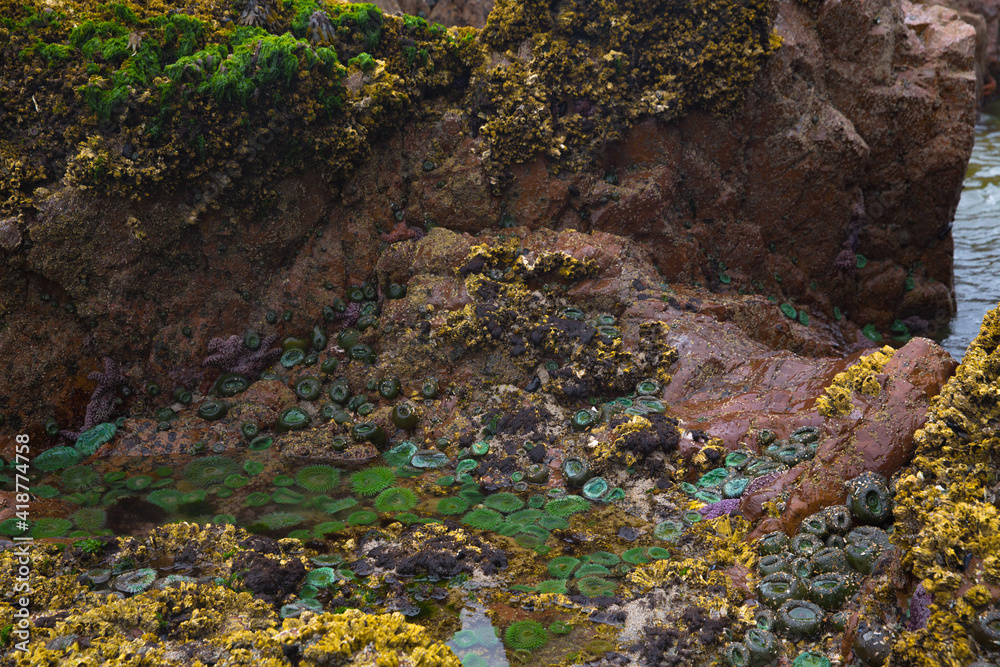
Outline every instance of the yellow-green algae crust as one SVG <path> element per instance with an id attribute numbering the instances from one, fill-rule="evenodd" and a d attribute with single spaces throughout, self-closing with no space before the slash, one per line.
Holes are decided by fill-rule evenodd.
<path id="1" fill-rule="evenodd" d="M 31 569 L 29 577 L 32 618 L 31 637 L 26 651 L 11 654 L 18 666 L 105 665 L 154 666 L 167 664 L 202 665 L 177 647 L 190 642 L 203 642 L 219 658 L 215 665 L 258 665 L 268 667 L 289 664 L 281 647 L 295 644 L 301 649 L 301 665 L 399 665 L 459 667 L 460 663 L 448 646 L 435 640 L 425 628 L 406 622 L 401 613 L 370 615 L 351 609 L 340 614 L 303 612 L 301 618 L 280 620 L 273 607 L 247 593 L 217 584 L 182 583 L 162 590 L 151 590 L 122 599 L 93 592 L 78 582 L 79 572 L 62 562 L 59 545 L 38 543 L 29 546 Z M 173 524 L 153 530 L 142 539 L 128 538 L 123 545 L 135 559 L 143 551 L 152 558 L 178 553 L 187 546 L 195 544 L 206 565 L 226 563 L 249 534 L 233 526 L 202 528 L 192 524 Z M 0 585 L 12 592 L 19 556 L 11 549 L 0 553 Z M 10 598 L 0 601 L 0 626 L 9 626 L 15 618 Z M 79 640 L 62 649 L 46 648 L 53 639 L 75 634 Z M 38 627 L 41 618 L 51 627 Z"/>
<path id="2" fill-rule="evenodd" d="M 316 161 L 331 180 L 348 173 L 367 152 L 376 132 L 400 125 L 421 103 L 436 100 L 462 108 L 467 132 L 487 138 L 483 161 L 495 187 L 503 181 L 509 166 L 544 152 L 573 167 L 588 165 L 593 154 L 647 113 L 668 121 L 696 108 L 720 114 L 733 109 L 778 41 L 771 29 L 774 8 L 770 0 L 709 0 L 600 3 L 499 1 L 482 34 L 471 28 L 444 29 L 416 17 L 384 16 L 374 5 L 330 2 L 323 6 L 335 30 L 320 34 L 307 28 L 309 14 L 322 8 L 313 0 L 275 0 L 265 20 L 239 25 L 244 2 L 196 0 L 190 3 L 74 0 L 0 0 L 0 83 L 0 213 L 30 206 L 35 188 L 58 180 L 139 197 L 154 184 L 201 183 L 211 174 L 220 188 L 250 173 L 277 175 Z"/>
<path id="3" fill-rule="evenodd" d="M 967 665 L 973 658 L 971 638 L 967 631 L 976 615 L 995 599 L 996 584 L 1000 582 L 1000 511 L 990 501 L 997 478 L 996 458 L 1000 451 L 997 425 L 1000 421 L 1000 308 L 987 312 L 977 338 L 970 344 L 962 364 L 931 404 L 925 426 L 915 434 L 916 455 L 911 465 L 901 472 L 896 483 L 894 540 L 901 547 L 903 563 L 935 598 L 927 628 L 904 636 L 893 648 L 893 665 Z M 956 600 L 956 591 L 973 586 Z M 982 583 L 993 585 L 991 595 Z"/>

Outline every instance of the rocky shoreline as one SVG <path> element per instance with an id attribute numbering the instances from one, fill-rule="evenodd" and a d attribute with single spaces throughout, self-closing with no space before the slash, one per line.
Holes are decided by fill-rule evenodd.
<path id="1" fill-rule="evenodd" d="M 978 87 L 975 29 L 949 9 L 902 0 L 662 3 L 662 17 L 648 18 L 648 6 L 497 2 L 483 28 L 446 29 L 364 5 L 319 5 L 309 0 L 216 4 L 207 0 L 180 12 L 129 3 L 4 4 L 0 149 L 3 159 L 0 292 L 1 434 L 30 436 L 30 522 L 18 524 L 13 449 L 0 498 L 0 590 L 16 590 L 21 536 L 30 536 L 30 641 L 18 647 L 18 601 L 0 600 L 0 658 L 9 664 L 592 665 L 987 665 L 999 660 L 995 454 L 997 313 L 991 312 L 961 365 L 926 337 L 953 314 L 950 224 L 971 147 Z M 436 10 L 474 24 L 477 8 Z"/>

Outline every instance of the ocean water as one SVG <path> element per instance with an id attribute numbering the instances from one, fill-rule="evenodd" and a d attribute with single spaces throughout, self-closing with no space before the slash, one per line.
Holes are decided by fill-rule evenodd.
<path id="1" fill-rule="evenodd" d="M 969 343 L 977 335 L 983 316 L 1000 301 L 1000 101 L 993 103 L 982 112 L 976 128 L 976 140 L 953 225 L 955 286 L 957 301 L 957 313 L 940 340 L 942 346 L 960 361 Z"/>

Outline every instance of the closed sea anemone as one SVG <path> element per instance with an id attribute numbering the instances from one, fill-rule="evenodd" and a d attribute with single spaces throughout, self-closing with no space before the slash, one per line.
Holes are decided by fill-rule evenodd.
<path id="1" fill-rule="evenodd" d="M 228 476 L 240 473 L 240 467 L 233 459 L 223 456 L 212 456 L 192 461 L 184 467 L 183 474 L 185 481 L 195 486 L 207 487 L 223 483 Z"/>
<path id="2" fill-rule="evenodd" d="M 340 481 L 340 475 L 339 470 L 331 466 L 319 465 L 311 465 L 303 468 L 298 472 L 295 478 L 297 485 L 306 490 L 315 493 L 323 493 L 331 490 L 337 487 Z"/>
<path id="3" fill-rule="evenodd" d="M 414 507 L 418 501 L 417 495 L 409 489 L 397 487 L 391 487 L 381 492 L 376 498 L 374 502 L 374 508 L 380 512 L 400 512 L 408 510 Z"/>
<path id="4" fill-rule="evenodd" d="M 149 568 L 142 568 L 125 572 L 118 576 L 115 581 L 115 588 L 123 592 L 133 594 L 147 590 L 152 585 L 156 578 L 156 570 Z"/>
<path id="5" fill-rule="evenodd" d="M 505 644 L 514 651 L 521 650 L 533 651 L 541 648 L 547 644 L 549 639 L 548 633 L 539 622 L 532 620 L 516 621 L 509 626 L 505 633 Z"/>
<path id="6" fill-rule="evenodd" d="M 352 490 L 355 494 L 363 496 L 374 496 L 389 487 L 395 479 L 395 475 L 391 468 L 380 466 L 373 466 L 354 473 L 351 477 Z"/>

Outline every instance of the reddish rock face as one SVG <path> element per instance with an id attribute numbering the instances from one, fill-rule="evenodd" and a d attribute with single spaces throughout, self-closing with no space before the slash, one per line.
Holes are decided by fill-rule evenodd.
<path id="1" fill-rule="evenodd" d="M 373 144 L 369 160 L 340 187 L 331 187 L 313 167 L 268 184 L 272 208 L 247 212 L 244 203 L 194 192 L 171 198 L 152 193 L 138 201 L 100 197 L 67 185 L 36 190 L 36 205 L 15 228 L 5 221 L 0 256 L 9 270 L 0 275 L 0 299 L 7 323 L 0 338 L 0 362 L 6 371 L 0 390 L 0 408 L 12 427 L 41 436 L 40 422 L 52 414 L 63 428 L 77 428 L 94 385 L 85 379 L 105 354 L 117 360 L 136 389 L 155 381 L 169 393 L 177 384 L 193 389 L 205 381 L 201 365 L 210 339 L 262 327 L 268 309 L 279 314 L 275 334 L 305 336 L 333 298 L 372 275 L 383 251 L 378 240 L 397 224 L 396 210 L 408 225 L 427 223 L 470 233 L 512 224 L 529 229 L 574 229 L 623 235 L 639 243 L 653 258 L 651 280 L 708 285 L 692 307 L 706 321 L 725 319 L 720 335 L 749 336 L 723 355 L 690 372 L 689 383 L 739 359 L 741 347 L 786 348 L 808 356 L 842 354 L 858 342 L 857 325 L 883 326 L 914 315 L 938 326 L 953 313 L 950 224 L 972 143 L 975 108 L 974 31 L 952 11 L 894 0 L 826 1 L 813 11 L 794 0 L 779 2 L 775 28 L 783 43 L 754 83 L 741 110 L 729 120 L 694 112 L 674 124 L 642 119 L 619 143 L 608 146 L 590 172 L 560 173 L 542 156 L 516 168 L 513 183 L 499 196 L 490 195 L 481 160 L 485 140 L 470 133 L 468 119 L 452 109 L 431 108 Z M 823 330 L 793 331 L 795 324 L 765 316 L 764 299 L 728 299 L 739 291 L 778 296 L 807 311 Z M 451 308 L 468 298 L 450 277 L 439 275 L 424 283 L 430 306 Z M 620 298 L 612 284 L 599 282 L 576 288 L 596 303 Z M 804 401 L 777 386 L 769 401 Z M 425 154 L 442 155 L 431 173 L 421 168 Z M 837 324 L 832 317 L 835 305 L 853 322 Z M 849 260 L 857 253 L 869 261 L 859 270 Z M 608 238 L 597 236 L 589 242 L 597 250 Z M 129 401 L 147 404 L 138 390 Z M 702 326 L 696 317 L 679 328 Z M 464 255 L 457 245 L 447 261 Z M 765 371 L 746 366 L 748 376 Z"/>

